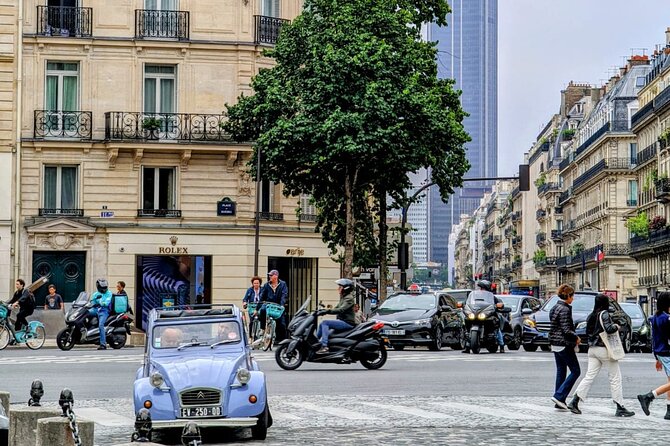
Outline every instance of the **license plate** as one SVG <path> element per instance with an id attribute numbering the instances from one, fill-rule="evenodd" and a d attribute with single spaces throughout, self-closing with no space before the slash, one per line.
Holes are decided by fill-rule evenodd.
<path id="1" fill-rule="evenodd" d="M 222 415 L 221 406 L 217 406 L 215 407 L 195 407 L 181 408 L 181 417 L 186 418 L 216 417 Z"/>
<path id="2" fill-rule="evenodd" d="M 383 329 L 382 334 L 389 335 L 405 335 L 405 330 L 384 330 Z"/>

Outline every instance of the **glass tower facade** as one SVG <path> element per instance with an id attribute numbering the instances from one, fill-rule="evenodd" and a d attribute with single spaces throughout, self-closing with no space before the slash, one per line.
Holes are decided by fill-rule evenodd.
<path id="1" fill-rule="evenodd" d="M 470 115 L 464 121 L 465 128 L 472 140 L 466 144 L 468 159 L 472 167 L 465 177 L 495 177 L 497 173 L 497 44 L 498 0 L 450 0 L 452 12 L 448 17 L 448 27 L 429 26 L 427 38 L 438 42 L 438 77 L 456 79 L 455 88 L 462 90 L 461 102 L 463 109 Z M 445 205 L 440 198 L 438 188 L 431 188 L 429 197 L 428 234 L 428 256 L 431 261 L 447 263 L 448 241 L 452 226 L 458 224 L 461 213 L 471 214 L 478 205 L 489 183 L 478 183 L 468 182 L 452 196 Z"/>

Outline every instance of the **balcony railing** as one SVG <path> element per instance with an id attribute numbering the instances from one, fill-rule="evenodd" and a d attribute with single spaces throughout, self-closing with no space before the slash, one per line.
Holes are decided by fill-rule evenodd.
<path id="1" fill-rule="evenodd" d="M 544 245 L 546 242 L 546 233 L 542 232 L 537 234 L 536 235 L 536 244 L 539 245 Z"/>
<path id="2" fill-rule="evenodd" d="M 566 202 L 572 198 L 572 195 L 573 187 L 569 187 L 568 189 L 563 192 L 559 195 L 559 204 L 562 204 Z"/>
<path id="3" fill-rule="evenodd" d="M 576 189 L 588 183 L 592 179 L 606 169 L 613 170 L 628 170 L 631 166 L 629 158 L 610 158 L 606 159 L 602 159 L 586 171 L 576 179 L 574 181 L 572 187 Z"/>
<path id="4" fill-rule="evenodd" d="M 626 203 L 628 207 L 637 207 L 638 202 L 637 198 L 630 198 L 626 200 Z"/>
<path id="5" fill-rule="evenodd" d="M 38 211 L 40 217 L 83 217 L 84 213 L 83 209 L 74 209 L 44 208 L 40 208 Z"/>
<path id="6" fill-rule="evenodd" d="M 557 266 L 557 262 L 558 258 L 554 257 L 548 257 L 541 259 L 534 262 L 535 264 L 536 269 L 543 269 Z"/>
<path id="7" fill-rule="evenodd" d="M 638 110 L 631 118 L 631 127 L 635 127 L 636 124 L 641 121 L 653 111 L 653 101 L 650 101 L 643 107 Z"/>
<path id="8" fill-rule="evenodd" d="M 302 214 L 301 212 L 299 219 L 300 222 L 316 222 L 318 216 L 315 214 Z"/>
<path id="9" fill-rule="evenodd" d="M 516 259 L 512 262 L 512 266 L 511 266 L 513 270 L 516 269 L 520 268 L 522 266 L 522 262 L 520 259 Z"/>
<path id="10" fill-rule="evenodd" d="M 223 131 L 222 126 L 226 119 L 224 115 L 206 114 L 164 113 L 120 112 L 106 112 L 105 117 L 105 140 L 164 140 L 198 142 L 215 142 L 230 141 L 230 135 Z"/>
<path id="11" fill-rule="evenodd" d="M 539 209 L 537 210 L 536 211 L 536 220 L 540 221 L 546 218 L 547 212 L 543 209 Z"/>
<path id="12" fill-rule="evenodd" d="M 37 34 L 45 36 L 74 37 L 92 37 L 92 8 L 88 7 L 71 7 L 49 6 L 37 6 Z"/>
<path id="13" fill-rule="evenodd" d="M 656 158 L 657 153 L 658 149 L 658 143 L 654 142 L 641 151 L 637 154 L 635 162 L 636 166 L 634 167 L 638 168 L 645 164 L 648 161 Z"/>
<path id="14" fill-rule="evenodd" d="M 284 214 L 282 213 L 264 212 L 260 212 L 259 214 L 259 218 L 260 220 L 273 221 L 283 221 L 284 219 Z"/>
<path id="15" fill-rule="evenodd" d="M 522 212 L 521 211 L 517 211 L 511 214 L 511 221 L 515 222 L 521 220 L 522 214 Z"/>
<path id="16" fill-rule="evenodd" d="M 493 245 L 494 241 L 494 237 L 491 235 L 483 240 L 483 242 L 484 246 L 488 247 L 492 245 Z"/>
<path id="17" fill-rule="evenodd" d="M 92 112 L 88 111 L 60 111 L 34 110 L 34 138 L 70 138 L 90 140 L 92 135 Z"/>
<path id="18" fill-rule="evenodd" d="M 550 236 L 553 241 L 561 241 L 563 237 L 562 236 L 562 230 L 560 229 L 554 229 L 556 230 L 551 230 Z"/>
<path id="19" fill-rule="evenodd" d="M 660 178 L 655 181 L 655 185 L 656 193 L 655 198 L 661 202 L 666 203 L 670 202 L 670 179 L 666 178 Z"/>
<path id="20" fill-rule="evenodd" d="M 255 33 L 254 42 L 257 44 L 276 44 L 282 25 L 289 23 L 289 20 L 273 17 L 254 15 L 255 23 Z"/>
<path id="21" fill-rule="evenodd" d="M 190 16 L 188 11 L 160 10 L 135 10 L 135 39 L 141 39 L 148 38 L 189 40 L 189 26 Z"/>
<path id="22" fill-rule="evenodd" d="M 551 191 L 560 191 L 560 187 L 558 183 L 545 183 L 538 187 L 538 196 L 541 196 Z"/>
<path id="23" fill-rule="evenodd" d="M 644 251 L 651 250 L 658 248 L 666 248 L 670 240 L 670 228 L 667 227 L 663 229 L 650 232 L 648 237 L 634 236 L 630 239 L 630 248 L 631 254 Z"/>
<path id="24" fill-rule="evenodd" d="M 575 159 L 583 152 L 592 144 L 607 132 L 610 130 L 610 122 L 607 122 L 600 128 L 589 137 L 576 149 L 574 153 Z"/>
<path id="25" fill-rule="evenodd" d="M 181 218 L 182 215 L 181 210 L 169 209 L 138 209 L 137 213 L 137 217 L 144 217 L 167 218 Z"/>
<path id="26" fill-rule="evenodd" d="M 512 244 L 513 246 L 520 245 L 522 242 L 522 237 L 520 236 L 514 236 L 512 240 Z"/>

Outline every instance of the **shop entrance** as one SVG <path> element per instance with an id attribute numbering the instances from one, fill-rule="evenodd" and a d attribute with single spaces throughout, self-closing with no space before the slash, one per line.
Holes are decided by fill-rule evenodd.
<path id="1" fill-rule="evenodd" d="M 279 278 L 287 283 L 288 291 L 288 302 L 289 306 L 288 311 L 289 318 L 303 303 L 307 296 L 312 295 L 311 308 L 315 308 L 318 303 L 318 291 L 317 287 L 318 275 L 318 258 L 269 257 L 268 259 L 268 268 L 266 272 L 275 269 L 279 272 Z"/>
<path id="2" fill-rule="evenodd" d="M 149 313 L 152 309 L 167 306 L 202 304 L 211 304 L 211 270 L 212 260 L 211 256 L 136 256 L 136 284 L 137 294 L 135 302 L 136 324 L 140 329 L 145 330 Z"/>

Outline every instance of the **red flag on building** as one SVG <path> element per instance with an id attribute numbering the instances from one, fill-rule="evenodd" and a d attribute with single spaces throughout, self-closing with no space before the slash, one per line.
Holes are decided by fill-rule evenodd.
<path id="1" fill-rule="evenodd" d="M 600 262 L 604 259 L 604 255 L 603 246 L 599 244 L 595 254 L 594 259 L 596 262 Z"/>

